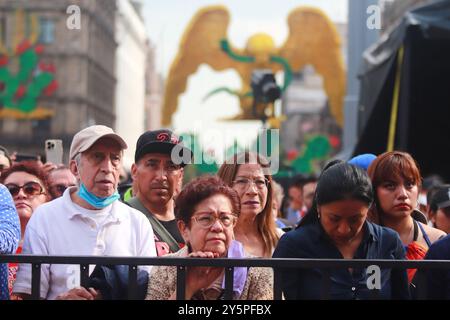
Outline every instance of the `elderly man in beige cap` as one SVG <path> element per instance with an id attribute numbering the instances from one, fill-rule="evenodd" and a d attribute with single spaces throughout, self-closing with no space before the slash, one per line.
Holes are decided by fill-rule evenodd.
<path id="1" fill-rule="evenodd" d="M 123 139 L 110 128 L 98 124 L 82 130 L 74 136 L 70 150 L 70 169 L 77 178 L 79 186 L 66 189 L 63 196 L 41 206 L 35 211 L 27 226 L 25 233 L 23 248 L 23 254 L 52 255 L 74 255 L 143 256 L 147 257 L 156 256 L 153 230 L 147 218 L 140 212 L 120 202 L 117 190 L 123 151 L 127 146 Z M 92 288 L 80 287 L 80 267 L 76 265 L 42 265 L 41 272 L 40 295 L 41 299 L 98 299 L 98 292 Z M 24 298 L 30 297 L 31 289 L 31 265 L 23 264 L 19 268 L 13 292 Z"/>
<path id="2" fill-rule="evenodd" d="M 79 190 L 72 195 L 72 200 L 76 203 L 89 209 L 100 209 L 105 207 L 120 198 L 117 189 L 120 173 L 123 149 L 127 148 L 125 141 L 108 127 L 100 125 L 97 125 L 86 128 L 75 135 L 70 148 L 70 168 L 73 174 L 77 177 L 80 184 Z"/>

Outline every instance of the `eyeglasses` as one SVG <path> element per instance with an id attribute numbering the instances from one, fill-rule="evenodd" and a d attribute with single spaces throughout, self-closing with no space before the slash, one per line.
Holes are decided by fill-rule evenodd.
<path id="1" fill-rule="evenodd" d="M 21 186 L 20 187 L 19 185 L 10 183 L 5 185 L 8 189 L 10 193 L 13 197 L 16 197 L 19 193 L 22 188 L 24 192 L 27 196 L 36 196 L 41 194 L 45 194 L 43 188 L 39 183 L 35 182 L 28 182 Z"/>
<path id="2" fill-rule="evenodd" d="M 50 191 L 53 194 L 51 195 L 61 196 L 67 188 L 75 186 L 75 184 L 63 185 L 65 184 L 58 184 L 49 187 Z"/>
<path id="3" fill-rule="evenodd" d="M 269 183 L 268 179 L 264 178 L 260 178 L 252 179 L 242 177 L 237 179 L 233 181 L 233 186 L 241 190 L 247 190 L 249 187 L 252 182 L 259 190 L 261 190 L 266 189 Z"/>
<path id="4" fill-rule="evenodd" d="M 194 215 L 191 219 L 195 220 L 200 227 L 205 228 L 209 228 L 215 224 L 218 219 L 224 227 L 229 227 L 234 226 L 237 220 L 235 215 L 231 213 L 223 213 L 218 217 L 215 215 L 211 213 L 199 213 Z"/>

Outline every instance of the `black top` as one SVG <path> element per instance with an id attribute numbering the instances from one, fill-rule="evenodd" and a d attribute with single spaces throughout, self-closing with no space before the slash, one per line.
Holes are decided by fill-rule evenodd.
<path id="1" fill-rule="evenodd" d="M 298 228 L 283 235 L 278 244 L 273 255 L 274 258 L 343 259 L 343 256 L 324 231 L 319 221 L 315 221 Z M 401 240 L 396 232 L 388 228 L 382 227 L 366 221 L 363 227 L 363 238 L 355 254 L 354 259 L 405 259 L 405 253 Z M 311 269 L 290 269 L 281 271 L 282 283 L 282 288 L 286 299 L 320 299 L 322 295 L 322 286 L 323 270 L 315 268 Z M 352 274 L 347 268 L 339 268 L 331 271 L 329 299 L 368 299 L 373 297 L 374 292 L 367 287 L 367 280 L 374 272 L 366 273 L 366 269 L 354 268 Z M 406 269 L 381 269 L 381 288 L 376 294 L 376 299 L 409 299 L 409 293 Z"/>
<path id="2" fill-rule="evenodd" d="M 179 244 L 184 244 L 184 240 L 178 228 L 176 220 L 164 221 L 157 219 Z"/>
<path id="3" fill-rule="evenodd" d="M 450 299 L 450 269 L 430 269 L 427 273 L 427 290 L 429 299 Z M 447 235 L 446 237 L 432 244 L 427 253 L 425 257 L 426 260 L 450 260 L 450 235 Z"/>

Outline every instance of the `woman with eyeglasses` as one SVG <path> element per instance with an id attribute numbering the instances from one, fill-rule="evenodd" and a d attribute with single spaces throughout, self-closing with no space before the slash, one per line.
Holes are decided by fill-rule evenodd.
<path id="1" fill-rule="evenodd" d="M 219 169 L 217 174 L 226 184 L 234 189 L 238 194 L 240 198 L 241 210 L 241 214 L 234 230 L 236 239 L 242 243 L 246 252 L 256 257 L 271 257 L 274 249 L 282 233 L 281 229 L 277 229 L 272 213 L 273 194 L 272 179 L 270 172 L 270 164 L 268 160 L 259 154 L 248 152 L 236 154 L 230 159 L 226 160 Z"/>
<path id="2" fill-rule="evenodd" d="M 4 171 L 0 177 L 0 183 L 4 184 L 12 195 L 19 218 L 21 227 L 21 240 L 18 248 L 16 252 L 17 254 L 21 253 L 23 239 L 27 224 L 35 209 L 40 205 L 50 200 L 46 178 L 44 173 L 39 165 L 34 161 L 24 161 L 13 165 L 5 171 Z M 17 269 L 17 264 L 11 263 L 9 266 L 9 286 L 11 291 Z"/>
<path id="3" fill-rule="evenodd" d="M 170 257 L 227 258 L 241 258 L 246 257 L 242 245 L 234 239 L 233 229 L 240 214 L 240 202 L 237 193 L 217 177 L 205 176 L 196 179 L 187 184 L 176 198 L 175 213 L 178 227 L 187 245 L 175 253 L 166 256 Z M 233 300 L 266 300 L 273 299 L 273 276 L 270 268 L 257 268 L 235 267 L 233 277 Z M 200 267 L 187 267 L 185 287 L 185 300 L 219 300 L 224 298 L 224 268 L 204 266 Z M 146 300 L 176 300 L 177 276 L 177 268 L 173 266 L 154 266 L 151 272 Z"/>

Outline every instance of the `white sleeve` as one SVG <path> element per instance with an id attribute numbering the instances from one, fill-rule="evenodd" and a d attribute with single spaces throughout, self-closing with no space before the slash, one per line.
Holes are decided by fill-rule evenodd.
<path id="1" fill-rule="evenodd" d="M 48 255 L 48 250 L 45 239 L 30 223 L 32 220 L 29 221 L 25 233 L 22 254 L 44 255 Z M 31 264 L 19 264 L 16 279 L 13 288 L 13 293 L 22 293 L 31 294 Z M 49 273 L 50 265 L 46 264 L 42 264 L 41 267 L 40 292 L 40 296 L 42 299 L 46 299 L 49 287 Z"/>
<path id="2" fill-rule="evenodd" d="M 147 218 L 143 214 L 141 219 L 139 219 L 140 225 L 140 229 L 139 227 L 141 233 L 139 238 L 140 242 L 138 245 L 137 256 L 146 257 L 155 257 L 157 256 L 153 230 L 151 225 Z M 149 272 L 150 272 L 152 266 L 141 266 Z"/>

